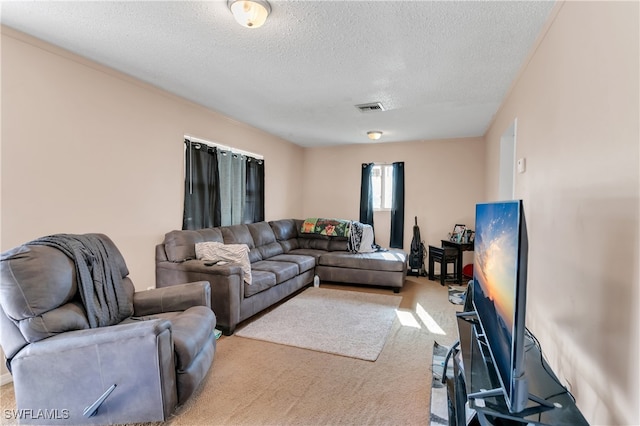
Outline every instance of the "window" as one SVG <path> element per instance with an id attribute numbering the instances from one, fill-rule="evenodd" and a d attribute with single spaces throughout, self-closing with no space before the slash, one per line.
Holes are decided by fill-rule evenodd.
<path id="1" fill-rule="evenodd" d="M 264 221 L 264 161 L 261 156 L 200 140 L 185 137 L 185 189 L 183 229 L 198 229 Z"/>
<path id="2" fill-rule="evenodd" d="M 393 169 L 391 164 L 377 164 L 373 166 L 371 180 L 373 195 L 373 205 L 374 211 L 385 210 L 390 210 L 392 206 L 393 174 Z"/>

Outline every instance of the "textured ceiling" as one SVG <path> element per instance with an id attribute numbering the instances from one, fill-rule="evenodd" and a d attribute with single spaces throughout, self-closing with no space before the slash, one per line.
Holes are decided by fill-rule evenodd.
<path id="1" fill-rule="evenodd" d="M 551 1 L 395 1 L 271 1 L 272 12 L 263 28 L 248 29 L 236 24 L 224 1 L 188 2 L 2 2 L 1 19 L 3 24 L 62 47 L 302 146 L 371 143 L 365 135 L 368 130 L 383 130 L 382 142 L 482 136 L 487 128 L 534 43 L 555 2 Z M 362 114 L 353 105 L 380 101 L 387 110 Z"/>

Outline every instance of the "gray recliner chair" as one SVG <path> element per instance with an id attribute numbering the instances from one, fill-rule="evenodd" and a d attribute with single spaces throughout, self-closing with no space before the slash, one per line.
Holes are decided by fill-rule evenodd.
<path id="1" fill-rule="evenodd" d="M 55 246 L 33 242 L 2 253 L 0 260 L 1 271 L 0 290 L 0 342 L 13 377 L 17 408 L 21 423 L 48 424 L 119 424 L 167 420 L 176 407 L 187 400 L 198 387 L 210 369 L 215 353 L 215 316 L 210 308 L 210 284 L 205 281 L 158 289 L 135 292 L 124 259 L 112 241 L 103 234 L 88 234 L 80 236 L 100 248 L 100 254 L 83 247 L 75 253 L 88 260 L 86 264 Z M 114 316 L 99 316 L 98 326 L 92 316 L 95 312 L 95 300 L 109 302 L 109 309 L 117 305 Z M 88 270 L 96 287 L 88 290 L 84 278 Z M 115 294 L 109 294 L 102 281 L 114 282 Z M 96 260 L 102 256 L 104 260 L 105 271 Z"/>

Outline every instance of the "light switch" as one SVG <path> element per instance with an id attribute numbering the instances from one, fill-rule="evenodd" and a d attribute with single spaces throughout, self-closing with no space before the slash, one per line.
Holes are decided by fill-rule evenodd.
<path id="1" fill-rule="evenodd" d="M 525 158 L 521 158 L 517 160 L 517 169 L 518 173 L 524 173 L 526 170 L 526 160 Z"/>

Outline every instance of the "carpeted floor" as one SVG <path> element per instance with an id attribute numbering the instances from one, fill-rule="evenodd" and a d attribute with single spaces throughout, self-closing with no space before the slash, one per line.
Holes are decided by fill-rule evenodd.
<path id="1" fill-rule="evenodd" d="M 402 300 L 385 345 L 377 360 L 372 362 L 235 336 L 223 337 L 218 341 L 218 348 L 212 369 L 199 390 L 166 424 L 173 425 L 339 425 L 368 424 L 375 425 L 428 425 L 430 421 L 430 408 L 432 356 L 434 342 L 444 345 L 450 345 L 457 340 L 455 312 L 460 311 L 460 306 L 449 303 L 447 288 L 421 277 L 408 277 L 405 286 L 399 294 Z M 0 387 L 0 407 L 4 410 L 14 408 L 13 388 L 10 384 Z M 322 284 L 320 288 L 331 288 L 393 295 L 392 290 Z"/>
<path id="2" fill-rule="evenodd" d="M 350 291 L 343 289 L 312 288 L 307 289 L 283 303 L 270 312 L 236 331 L 236 336 L 250 338 L 371 361 L 375 361 L 383 348 L 390 329 L 396 316 L 396 310 L 402 299 L 401 296 Z"/>

